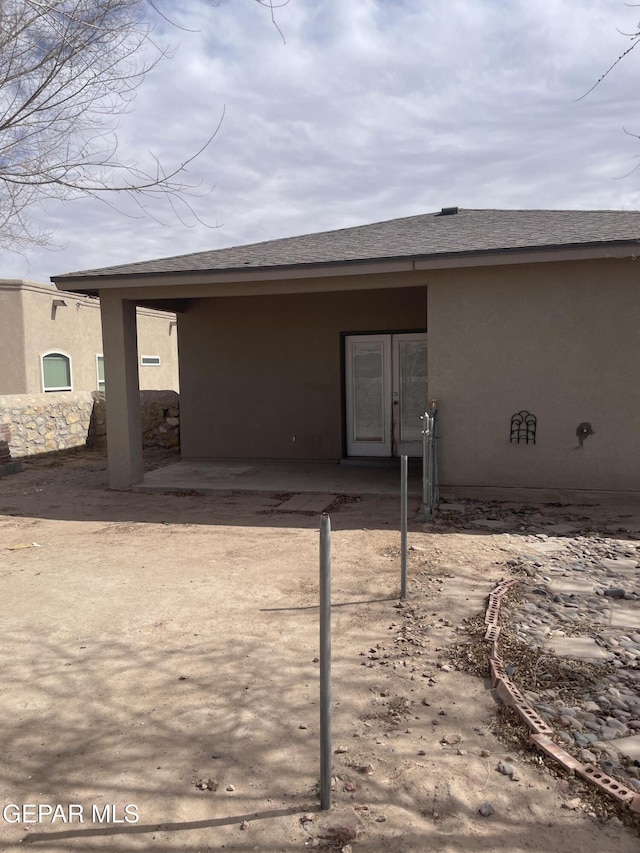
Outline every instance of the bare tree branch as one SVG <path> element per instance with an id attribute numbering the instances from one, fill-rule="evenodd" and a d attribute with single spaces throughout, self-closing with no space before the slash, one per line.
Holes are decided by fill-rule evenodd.
<path id="1" fill-rule="evenodd" d="M 171 55 L 153 39 L 153 13 L 174 24 L 158 7 L 158 0 L 0 0 L 0 249 L 23 250 L 30 245 L 50 245 L 51 235 L 35 227 L 28 211 L 52 199 L 125 197 L 133 201 L 140 215 L 160 219 L 158 204 L 164 201 L 170 214 L 184 224 L 199 221 L 189 200 L 207 190 L 189 179 L 189 168 L 209 146 L 219 130 L 225 112 L 197 150 L 176 164 L 166 166 L 150 151 L 150 168 L 119 159 L 118 119 L 130 110 L 139 86 L 159 62 Z M 269 0 L 255 0 L 270 9 L 273 24 L 283 35 L 274 18 L 275 5 Z"/>
<path id="2" fill-rule="evenodd" d="M 596 81 L 583 95 L 576 99 L 577 102 L 585 98 L 598 87 L 620 62 L 634 50 L 638 44 L 640 39 L 640 24 L 638 30 L 638 31 L 631 34 L 622 34 L 628 37 L 632 40 L 632 45 L 622 53 L 617 58 Z"/>
<path id="3" fill-rule="evenodd" d="M 280 35 L 284 44 L 286 44 L 286 39 L 275 18 L 275 9 L 288 5 L 289 0 L 283 0 L 274 4 L 273 0 L 256 0 L 258 4 L 270 9 L 271 19 L 274 26 Z"/>
<path id="4" fill-rule="evenodd" d="M 621 53 L 617 58 L 585 93 L 575 100 L 577 102 L 584 99 L 600 85 L 605 79 L 617 66 L 623 60 L 635 49 L 640 40 L 640 22 L 634 32 L 626 33 L 619 29 L 617 31 L 623 36 L 630 39 L 633 44 Z M 624 5 L 630 8 L 637 8 L 640 4 L 636 3 L 625 3 Z"/>

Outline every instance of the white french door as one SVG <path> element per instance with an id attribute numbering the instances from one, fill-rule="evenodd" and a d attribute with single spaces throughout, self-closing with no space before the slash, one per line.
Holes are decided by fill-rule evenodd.
<path id="1" fill-rule="evenodd" d="M 426 410 L 428 402 L 427 381 L 427 333 L 400 333 L 392 334 L 346 336 L 345 342 L 345 370 L 347 455 L 352 456 L 421 456 L 422 442 L 420 415 Z"/>

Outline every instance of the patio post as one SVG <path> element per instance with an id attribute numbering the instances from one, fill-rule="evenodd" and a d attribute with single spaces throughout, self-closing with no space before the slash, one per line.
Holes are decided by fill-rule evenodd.
<path id="1" fill-rule="evenodd" d="M 135 302 L 123 299 L 110 290 L 100 290 L 100 301 L 105 373 L 105 396 L 107 420 L 107 439 L 109 486 L 113 489 L 126 489 L 143 479 L 142 445 L 137 343 L 136 306 Z"/>

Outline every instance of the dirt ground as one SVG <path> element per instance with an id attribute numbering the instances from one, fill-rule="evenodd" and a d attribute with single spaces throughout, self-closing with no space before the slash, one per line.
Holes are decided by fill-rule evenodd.
<path id="1" fill-rule="evenodd" d="M 319 811 L 318 562 L 318 516 L 277 511 L 282 494 L 229 492 L 214 496 L 118 493 L 107 490 L 105 456 L 85 452 L 27 464 L 21 473 L 0 479 L 1 677 L 0 688 L 0 846 L 1 850 L 90 851 L 265 851 L 332 850 L 461 853 L 638 851 L 638 836 L 615 816 L 597 820 L 587 800 L 575 810 L 563 807 L 581 793 L 577 782 L 562 778 L 526 748 L 500 740 L 500 711 L 485 680 L 455 669 L 446 650 L 465 637 L 464 620 L 482 611 L 487 592 L 508 573 L 506 562 L 521 550 L 517 536 L 412 523 L 410 531 L 409 600 L 399 607 L 399 500 L 382 496 L 342 502 L 333 509 L 333 809 Z M 639 509 L 579 507 L 580 514 L 615 526 L 618 515 L 640 522 Z M 496 771 L 498 760 L 516 765 L 516 782 Z M 571 507 L 548 507 L 544 511 L 561 520 L 576 513 Z M 485 817 L 477 810 L 489 802 L 494 813 Z"/>

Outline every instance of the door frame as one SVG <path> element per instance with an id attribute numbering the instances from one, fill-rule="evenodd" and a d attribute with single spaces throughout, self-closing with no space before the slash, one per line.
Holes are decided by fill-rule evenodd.
<path id="1" fill-rule="evenodd" d="M 427 329 L 423 327 L 416 327 L 408 329 L 387 329 L 367 330 L 359 329 L 340 332 L 340 378 L 342 434 L 342 458 L 346 459 L 359 457 L 350 457 L 347 451 L 348 440 L 347 427 L 347 398 L 346 375 L 347 349 L 346 339 L 350 337 L 363 336 L 377 336 L 388 335 L 392 337 L 396 335 L 415 334 L 427 334 Z M 400 458 L 393 455 L 393 437 L 392 435 L 391 452 L 390 456 L 369 456 L 370 460 L 381 459 L 389 459 Z"/>

